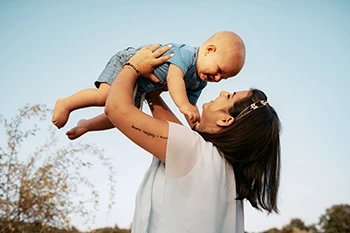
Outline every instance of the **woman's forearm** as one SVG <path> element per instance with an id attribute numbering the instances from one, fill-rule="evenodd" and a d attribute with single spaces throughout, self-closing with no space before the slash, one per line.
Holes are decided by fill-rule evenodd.
<path id="1" fill-rule="evenodd" d="M 159 96 L 155 96 L 157 97 L 147 97 L 146 99 L 151 111 L 153 116 L 158 119 L 160 120 L 173 122 L 178 124 L 182 124 L 181 122 L 174 114 L 166 104 L 163 99 Z"/>
<path id="2" fill-rule="evenodd" d="M 106 102 L 105 109 L 105 113 L 114 126 L 118 128 L 123 134 L 139 146 L 152 154 L 164 163 L 166 160 L 166 150 L 169 128 L 169 124 L 168 123 L 147 115 L 134 106 L 133 95 L 133 91 L 138 75 L 145 77 L 155 77 L 153 73 L 154 68 L 167 60 L 172 56 L 159 57 L 164 53 L 169 50 L 169 47 L 164 47 L 157 49 L 160 46 L 156 44 L 151 46 L 146 46 L 140 49 L 129 61 L 118 74 L 111 87 Z"/>
<path id="3" fill-rule="evenodd" d="M 113 83 L 109 92 L 106 102 L 105 109 L 105 113 L 112 124 L 115 126 L 119 118 L 123 117 L 130 109 L 134 107 L 133 94 L 132 96 L 134 86 L 137 78 L 137 73 L 131 67 L 125 66 L 120 72 L 118 76 Z M 122 77 L 128 77 L 126 78 L 120 78 Z"/>

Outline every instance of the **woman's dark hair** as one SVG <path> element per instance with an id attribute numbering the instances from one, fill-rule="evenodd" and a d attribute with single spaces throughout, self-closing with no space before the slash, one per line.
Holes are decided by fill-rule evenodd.
<path id="1" fill-rule="evenodd" d="M 234 171 L 236 184 L 237 198 L 239 200 L 247 199 L 252 206 L 260 210 L 261 208 L 269 212 L 273 211 L 278 212 L 277 203 L 280 175 L 280 122 L 278 116 L 273 107 L 269 105 L 252 110 L 242 117 L 238 117 L 230 126 L 226 127 L 217 133 L 209 133 L 199 132 L 204 139 L 213 143 L 222 153 L 225 158 L 232 166 Z M 230 115 L 235 118 L 245 109 L 252 104 L 260 100 L 267 100 L 266 96 L 262 91 L 255 89 L 251 89 L 249 95 L 241 100 L 236 102 L 229 110 Z"/>

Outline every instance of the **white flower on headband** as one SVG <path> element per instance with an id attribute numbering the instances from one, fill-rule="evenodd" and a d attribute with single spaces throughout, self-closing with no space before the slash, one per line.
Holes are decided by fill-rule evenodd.
<path id="1" fill-rule="evenodd" d="M 253 103 L 252 105 L 251 103 L 251 109 L 255 109 L 260 108 L 255 104 L 257 103 Z"/>
<path id="2" fill-rule="evenodd" d="M 265 100 L 260 100 L 252 104 L 247 107 L 240 113 L 238 115 L 236 118 L 236 120 L 237 120 L 243 117 L 252 112 L 256 109 L 264 107 L 269 105 L 267 101 Z"/>
<path id="3" fill-rule="evenodd" d="M 258 107 L 267 106 L 268 104 L 268 102 L 264 100 L 260 100 L 260 101 L 254 103 L 250 105 L 251 109 L 252 109 L 254 110 L 260 108 Z"/>

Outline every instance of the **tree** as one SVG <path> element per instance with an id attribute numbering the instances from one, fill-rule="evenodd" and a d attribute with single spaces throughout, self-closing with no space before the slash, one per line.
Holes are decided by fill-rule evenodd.
<path id="1" fill-rule="evenodd" d="M 326 233 L 349 233 L 350 231 L 350 205 L 346 204 L 342 204 L 338 205 L 335 205 L 328 209 L 327 209 L 325 214 L 320 217 L 320 219 L 319 224 L 322 230 Z"/>
<path id="2" fill-rule="evenodd" d="M 283 227 L 280 231 L 276 228 L 269 229 L 268 231 L 264 231 L 263 233 L 308 233 L 309 231 L 308 227 L 306 227 L 304 223 L 301 219 L 297 218 L 293 218 L 289 224 L 284 226 Z"/>
<path id="3" fill-rule="evenodd" d="M 289 225 L 290 225 L 299 229 L 302 230 L 308 231 L 309 230 L 308 227 L 306 227 L 304 223 L 301 219 L 297 218 L 293 218 L 290 223 Z"/>
<path id="4" fill-rule="evenodd" d="M 94 230 L 91 232 L 89 233 L 129 233 L 132 231 L 129 229 L 120 229 L 116 224 L 114 228 L 102 228 Z"/>
<path id="5" fill-rule="evenodd" d="M 263 233 L 280 233 L 280 230 L 276 229 L 278 228 L 273 228 L 271 229 L 270 229 L 266 231 L 262 232 Z"/>
<path id="6" fill-rule="evenodd" d="M 312 233 L 319 233 L 320 232 L 316 225 L 317 224 L 312 224 L 308 226 L 309 232 Z"/>
<path id="7" fill-rule="evenodd" d="M 88 221 L 95 216 L 88 209 L 98 207 L 98 193 L 94 186 L 88 179 L 81 175 L 81 171 L 93 165 L 87 161 L 89 155 L 97 157 L 107 169 L 110 186 L 110 209 L 112 206 L 115 193 L 114 186 L 115 181 L 112 163 L 104 156 L 103 151 L 93 145 L 75 143 L 57 148 L 58 140 L 51 126 L 48 130 L 49 136 L 46 142 L 38 146 L 32 154 L 19 154 L 23 142 L 28 142 L 39 132 L 39 127 L 34 122 L 45 122 L 46 114 L 52 112 L 44 105 L 36 105 L 32 106 L 28 105 L 19 110 L 19 114 L 10 121 L 0 116 L 0 121 L 4 126 L 7 139 L 6 146 L 0 145 L 0 233 L 7 232 L 12 232 L 24 224 L 36 223 L 40 227 L 41 231 L 46 228 L 62 228 L 71 229 L 70 216 L 77 215 Z M 88 193 L 86 197 L 78 191 L 84 185 Z M 24 120 L 30 120 L 32 126 L 26 129 L 23 125 Z M 78 196 L 82 199 L 77 202 L 71 201 Z M 28 158 L 23 161 L 23 157 Z"/>
<path id="8" fill-rule="evenodd" d="M 302 230 L 297 227 L 290 225 L 292 224 L 287 224 L 289 225 L 284 226 L 280 232 L 281 233 L 309 233 L 309 231 L 307 230 Z"/>

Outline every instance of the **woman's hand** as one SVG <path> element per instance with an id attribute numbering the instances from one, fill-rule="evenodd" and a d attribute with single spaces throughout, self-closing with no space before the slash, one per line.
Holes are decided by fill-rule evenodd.
<path id="1" fill-rule="evenodd" d="M 146 46 L 142 48 L 133 56 L 129 59 L 129 62 L 137 68 L 140 76 L 145 77 L 150 79 L 154 82 L 159 82 L 159 79 L 153 74 L 153 70 L 158 66 L 164 63 L 174 55 L 172 54 L 167 55 L 165 56 L 161 56 L 165 53 L 172 47 L 170 46 L 164 46 L 160 48 L 160 44 L 155 44 L 151 46 Z"/>

